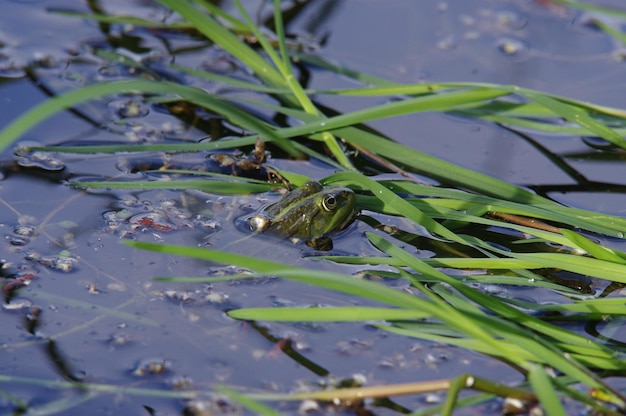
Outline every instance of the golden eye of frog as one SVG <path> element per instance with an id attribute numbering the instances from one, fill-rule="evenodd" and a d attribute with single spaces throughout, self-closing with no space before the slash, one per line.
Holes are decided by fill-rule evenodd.
<path id="1" fill-rule="evenodd" d="M 346 187 L 334 186 L 323 187 L 318 181 L 308 181 L 299 188 L 289 193 L 277 202 L 266 206 L 258 213 L 248 220 L 253 231 L 270 233 L 284 238 L 301 239 L 308 242 L 319 239 L 334 231 L 343 230 L 355 217 L 355 193 Z"/>

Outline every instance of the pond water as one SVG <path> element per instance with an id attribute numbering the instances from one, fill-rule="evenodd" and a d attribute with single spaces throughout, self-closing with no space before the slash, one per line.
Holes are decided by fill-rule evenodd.
<path id="1" fill-rule="evenodd" d="M 447 379 L 466 372 L 507 383 L 521 382 L 522 376 L 497 360 L 450 346 L 393 336 L 363 324 L 244 323 L 227 317 L 224 312 L 239 307 L 354 305 L 354 298 L 273 277 L 209 285 L 159 282 L 154 276 L 216 276 L 240 273 L 237 268 L 213 265 L 195 260 L 130 249 L 119 242 L 127 239 L 216 248 L 319 269 L 358 273 L 362 267 L 333 264 L 311 258 L 312 248 L 266 238 L 250 238 L 235 225 L 237 218 L 280 196 L 276 192 L 245 196 L 219 196 L 196 191 L 84 191 L 67 186 L 68 181 L 110 178 L 144 179 L 158 176 L 141 172 L 140 165 L 160 166 L 162 155 L 141 161 L 129 155 L 32 155 L 21 159 L 9 148 L 2 154 L 0 190 L 1 272 L 5 284 L 25 286 L 13 291 L 6 287 L 0 334 L 0 410 L 11 414 L 19 401 L 47 414 L 178 414 L 201 400 L 217 414 L 244 414 L 242 407 L 214 392 L 216 383 L 252 391 L 288 392 L 328 385 L 343 379 L 365 376 L 368 385 Z M 610 106 L 624 107 L 625 47 L 587 22 L 590 15 L 545 2 L 525 0 L 399 1 L 310 1 L 289 23 L 288 30 L 315 44 L 325 58 L 400 83 L 467 81 L 512 84 Z M 134 58 L 167 63 L 174 53 L 178 64 L 230 72 L 232 61 L 203 41 L 182 35 L 111 26 L 51 12 L 55 9 L 130 15 L 159 20 L 165 11 L 150 1 L 0 0 L 0 127 L 49 96 L 99 81 L 132 77 L 134 72 L 94 54 L 95 49 L 114 49 Z M 402 143 L 466 167 L 521 185 L 568 205 L 623 216 L 626 205 L 623 152 L 598 152 L 581 138 L 532 133 L 527 136 L 493 124 L 435 113 L 423 113 L 373 122 L 370 126 Z M 197 141 L 211 128 L 224 134 L 234 127 L 205 116 L 205 125 L 191 127 L 159 106 L 138 101 L 139 115 L 131 119 L 119 116 L 128 102 L 120 99 L 93 102 L 35 125 L 17 144 L 119 143 L 125 141 Z M 372 227 L 358 220 L 334 240 L 333 254 L 372 255 L 379 253 L 362 236 Z M 445 393 L 396 398 L 393 402 L 366 404 L 374 414 L 399 414 L 443 400 Z M 271 164 L 319 179 L 334 172 L 334 168 L 317 161 L 294 161 L 275 157 Z M 493 287 L 496 293 L 538 303 L 556 301 L 558 294 L 530 288 Z M 354 85 L 352 81 L 317 68 L 310 68 L 309 88 L 328 89 Z M 323 97 L 319 103 L 342 113 L 377 101 Z M 464 411 L 473 414 L 501 414 L 501 401 L 493 399 Z M 206 153 L 167 160 L 173 166 L 203 166 Z M 61 382 L 87 381 L 100 389 L 86 394 Z M 276 410 L 297 414 L 299 403 L 274 403 Z M 182 393 L 189 386 L 206 394 L 190 402 Z M 626 243 L 597 238 L 623 251 Z M 588 292 L 603 290 L 596 282 L 586 282 Z M 214 86 L 196 79 L 188 81 L 209 90 Z M 622 1 L 604 1 L 603 6 L 623 7 Z M 624 21 L 608 19 L 608 23 L 623 29 Z M 336 413 L 355 414 L 355 409 L 335 409 Z M 289 340 L 292 349 L 279 348 Z M 402 283 L 388 283 L 404 291 Z"/>

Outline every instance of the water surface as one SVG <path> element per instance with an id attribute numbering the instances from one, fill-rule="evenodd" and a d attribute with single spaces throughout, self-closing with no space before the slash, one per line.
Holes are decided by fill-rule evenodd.
<path id="1" fill-rule="evenodd" d="M 55 154 L 22 161 L 9 149 L 1 156 L 0 229 L 4 238 L 0 250 L 5 284 L 17 280 L 26 286 L 8 296 L 2 310 L 0 376 L 29 379 L 18 383 L 2 383 L 0 388 L 12 397 L 52 413 L 83 414 L 180 414 L 189 400 L 145 395 L 146 390 L 179 391 L 181 386 L 205 391 L 204 398 L 225 412 L 240 412 L 238 406 L 212 392 L 217 383 L 258 391 L 289 392 L 363 374 L 371 385 L 442 379 L 468 373 L 510 383 L 521 382 L 522 376 L 495 360 L 456 348 L 393 336 L 361 324 L 326 324 L 244 323 L 227 318 L 224 311 L 242 307 L 330 305 L 355 305 L 353 298 L 273 278 L 209 285 L 154 282 L 153 276 L 209 276 L 241 273 L 239 269 L 130 249 L 119 243 L 125 239 L 225 249 L 314 268 L 356 273 L 361 268 L 335 265 L 312 258 L 310 248 L 263 238 L 250 238 L 234 225 L 236 217 L 279 197 L 275 194 L 228 197 L 193 191 L 83 191 L 66 186 L 69 180 L 114 177 L 143 180 L 148 176 L 131 168 L 138 162 L 127 155 L 78 156 Z M 586 22 L 589 15 L 525 0 L 496 1 L 428 2 L 370 0 L 366 1 L 313 1 L 290 23 L 289 30 L 311 39 L 324 57 L 383 78 L 406 83 L 449 81 L 508 83 L 612 106 L 623 106 L 624 65 L 621 45 Z M 246 73 L 220 51 L 197 39 L 154 31 L 110 26 L 52 13 L 49 9 L 68 9 L 87 12 L 100 7 L 110 12 L 160 19 L 165 11 L 152 3 L 138 0 L 97 2 L 0 0 L 0 126 L 53 94 L 100 81 L 133 77 L 132 73 L 95 55 L 95 49 L 109 49 L 153 62 L 156 68 L 174 59 L 184 65 Z M 568 205 L 622 215 L 625 207 L 622 152 L 604 152 L 604 159 L 581 138 L 517 133 L 492 124 L 432 112 L 376 121 L 370 125 L 402 143 L 450 161 L 535 190 Z M 158 107 L 141 102 L 142 115 L 122 124 L 119 108 L 127 103 L 118 98 L 95 102 L 56 116 L 30 130 L 18 144 L 117 143 L 121 141 L 196 141 L 207 135 L 206 128 L 192 127 Z M 377 255 L 362 234 L 372 228 L 359 220 L 336 239 L 333 254 Z M 85 381 L 113 389 L 120 386 L 141 388 L 144 393 L 83 395 L 79 390 L 38 385 L 34 381 Z M 291 161 L 277 158 L 271 163 L 319 179 L 334 172 L 334 168 L 315 161 Z M 376 414 L 395 414 L 443 399 L 443 394 L 397 398 L 398 410 L 369 404 Z M 496 293 L 536 302 L 558 301 L 558 295 L 540 289 L 500 287 Z M 310 68 L 310 88 L 325 89 L 351 86 L 351 81 L 316 68 Z M 358 100 L 321 97 L 321 103 L 341 112 L 371 104 L 375 99 Z M 485 414 L 500 414 L 500 403 L 494 400 L 470 411 Z M 16 408 L 5 396 L 0 403 L 5 414 Z M 275 404 L 280 411 L 294 412 L 298 404 Z M 594 282 L 583 282 L 592 293 L 603 289 Z M 293 345 L 288 354 L 279 349 L 286 339 Z M 624 250 L 623 241 L 603 241 Z M 188 80 L 211 91 L 211 84 Z M 187 161 L 202 163 L 205 153 Z M 396 226 L 393 218 L 378 218 Z M 564 163 L 580 174 L 574 177 Z M 603 5 L 622 6 L 618 0 Z M 405 291 L 402 283 L 388 282 Z"/>

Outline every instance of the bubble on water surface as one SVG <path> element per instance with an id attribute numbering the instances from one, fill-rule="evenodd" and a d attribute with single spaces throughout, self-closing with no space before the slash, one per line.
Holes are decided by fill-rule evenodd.
<path id="1" fill-rule="evenodd" d="M 59 171 L 65 169 L 65 164 L 61 161 L 51 155 L 53 154 L 45 152 L 34 151 L 18 155 L 17 164 L 24 167 L 37 167 L 49 171 Z"/>
<path id="2" fill-rule="evenodd" d="M 457 47 L 457 43 L 456 39 L 452 36 L 446 36 L 438 41 L 437 44 L 437 48 L 443 51 L 449 51 L 454 49 Z"/>
<path id="3" fill-rule="evenodd" d="M 14 230 L 14 233 L 21 236 L 32 236 L 34 235 L 36 231 L 36 227 L 28 225 L 24 225 L 20 224 L 20 225 L 16 226 Z"/>
<path id="4" fill-rule="evenodd" d="M 507 56 L 512 57 L 519 57 L 525 55 L 529 50 L 529 46 L 522 41 L 518 39 L 510 38 L 500 38 L 497 43 L 498 50 Z"/>
<path id="5" fill-rule="evenodd" d="M 27 245 L 30 241 L 31 240 L 27 237 L 19 236 L 5 236 L 5 238 L 6 242 L 12 246 L 19 247 Z"/>

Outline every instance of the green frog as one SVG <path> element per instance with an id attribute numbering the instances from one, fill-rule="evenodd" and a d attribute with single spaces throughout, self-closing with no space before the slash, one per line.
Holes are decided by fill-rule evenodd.
<path id="1" fill-rule="evenodd" d="M 253 231 L 269 233 L 285 238 L 289 238 L 296 242 L 304 240 L 308 245 L 321 250 L 327 250 L 332 248 L 332 243 L 327 236 L 329 233 L 343 229 L 352 222 L 355 216 L 355 195 L 353 191 L 347 188 L 338 186 L 322 186 L 318 181 L 308 181 L 299 188 L 287 194 L 280 200 L 265 207 L 258 213 L 247 220 Z"/>

